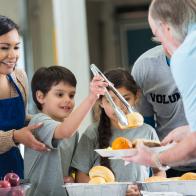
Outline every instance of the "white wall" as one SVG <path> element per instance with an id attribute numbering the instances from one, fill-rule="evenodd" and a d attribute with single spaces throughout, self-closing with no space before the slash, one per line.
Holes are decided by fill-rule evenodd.
<path id="1" fill-rule="evenodd" d="M 53 0 L 53 8 L 55 29 L 56 39 L 57 61 L 59 65 L 65 66 L 71 70 L 76 76 L 77 80 L 77 85 L 76 104 L 78 105 L 87 95 L 89 91 L 89 62 L 88 45 L 87 38 L 86 19 L 85 0 Z M 86 127 L 91 123 L 91 115 L 88 116 L 85 120 L 80 127 L 80 132 L 83 132 Z"/>
<path id="2" fill-rule="evenodd" d="M 20 25 L 21 23 L 21 15 L 22 13 L 21 6 L 23 2 L 23 0 L 0 0 L 0 15 L 4 15 L 7 16 L 12 19 L 18 24 Z"/>

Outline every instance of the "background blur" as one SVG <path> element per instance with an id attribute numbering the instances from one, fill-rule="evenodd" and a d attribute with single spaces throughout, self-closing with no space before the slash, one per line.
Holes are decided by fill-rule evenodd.
<path id="1" fill-rule="evenodd" d="M 123 67 L 130 69 L 137 58 L 145 51 L 155 45 L 151 40 L 152 36 L 147 20 L 147 13 L 150 0 L 0 0 L 0 14 L 5 15 L 11 18 L 20 26 L 22 43 L 21 52 L 21 57 L 18 66 L 23 67 L 26 71 L 30 82 L 33 73 L 38 68 L 42 66 L 49 66 L 55 64 L 64 66 L 70 69 L 75 74 L 78 81 L 76 100 L 76 106 L 88 93 L 89 82 L 91 77 L 89 69 L 89 64 L 94 63 L 103 71 L 110 68 Z M 93 118 L 89 114 L 80 128 L 81 133 L 91 122 Z M 35 113 L 36 111 L 32 100 L 30 97 L 29 104 L 29 113 Z"/>

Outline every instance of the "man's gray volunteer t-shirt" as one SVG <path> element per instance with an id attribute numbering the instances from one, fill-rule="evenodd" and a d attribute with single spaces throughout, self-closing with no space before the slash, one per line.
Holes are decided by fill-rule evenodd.
<path id="1" fill-rule="evenodd" d="M 176 85 L 174 80 L 169 66 L 167 63 L 165 54 L 163 50 L 162 46 L 158 46 L 149 50 L 139 57 L 139 59 L 135 63 L 132 70 L 132 74 L 136 82 L 142 90 L 142 95 L 138 109 L 144 116 L 149 117 L 155 115 L 157 125 L 156 130 L 158 135 L 161 141 L 170 131 L 180 126 L 188 124 L 185 116 L 182 99 L 179 91 Z"/>

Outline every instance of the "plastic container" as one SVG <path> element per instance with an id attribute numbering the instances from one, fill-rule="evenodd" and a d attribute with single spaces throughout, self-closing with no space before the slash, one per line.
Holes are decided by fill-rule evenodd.
<path id="1" fill-rule="evenodd" d="M 71 183 L 69 184 L 63 185 L 67 191 L 69 196 L 91 196 L 89 195 L 96 196 L 125 196 L 127 188 L 128 188 L 128 184 L 132 184 L 130 183 L 122 183 L 106 184 L 94 185 L 86 183 Z"/>
<path id="2" fill-rule="evenodd" d="M 31 184 L 27 183 L 29 184 L 24 184 L 17 186 L 9 188 L 0 188 L 0 196 L 25 196 L 26 192 L 31 186 Z"/>

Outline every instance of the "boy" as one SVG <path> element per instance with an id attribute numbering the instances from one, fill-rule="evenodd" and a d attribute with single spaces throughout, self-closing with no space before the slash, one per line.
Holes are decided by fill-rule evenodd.
<path id="1" fill-rule="evenodd" d="M 32 93 L 34 101 L 37 107 L 41 112 L 34 116 L 30 122 L 31 124 L 43 122 L 43 126 L 36 131 L 36 138 L 37 138 L 48 146 L 51 150 L 48 152 L 38 152 L 26 147 L 24 156 L 25 164 L 25 178 L 28 178 L 32 184 L 32 187 L 29 192 L 29 195 L 44 196 L 62 196 L 67 194 L 62 187 L 64 183 L 64 177 L 69 175 L 69 169 L 72 157 L 77 141 L 77 135 L 76 130 L 87 113 L 92 107 L 100 95 L 105 94 L 105 88 L 107 85 L 100 76 L 93 77 L 90 87 L 90 93 L 84 101 L 72 112 L 74 105 L 74 99 L 76 87 L 76 79 L 72 72 L 64 67 L 56 66 L 52 66 L 48 68 L 41 68 L 34 74 L 31 85 L 32 87 Z"/>

